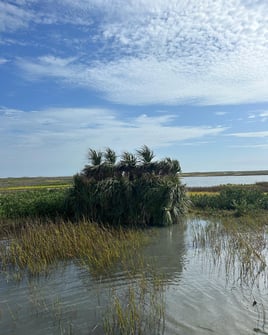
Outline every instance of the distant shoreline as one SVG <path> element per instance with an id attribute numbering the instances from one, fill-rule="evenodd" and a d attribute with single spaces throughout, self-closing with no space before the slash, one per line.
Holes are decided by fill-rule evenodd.
<path id="1" fill-rule="evenodd" d="M 67 189 L 73 185 L 73 176 L 61 176 L 56 177 L 18 177 L 0 178 L 0 192 L 11 191 L 37 190 L 44 189 Z M 268 170 L 260 170 L 256 171 L 229 171 L 195 172 L 181 173 L 180 176 L 181 178 L 188 177 L 205 177 L 228 176 L 251 176 L 268 175 Z M 199 187 L 199 189 L 204 189 L 204 187 Z"/>
<path id="2" fill-rule="evenodd" d="M 268 175 L 268 170 L 256 170 L 254 171 L 229 171 L 203 172 L 194 172 L 182 173 L 181 176 L 184 177 L 202 177 L 221 176 L 245 176 L 264 175 Z"/>
<path id="3" fill-rule="evenodd" d="M 53 186 L 67 186 L 72 184 L 73 180 L 73 176 L 57 176 L 53 177 L 18 177 L 0 178 L 0 188 L 22 186 L 36 186 L 40 185 Z M 181 177 L 201 177 L 224 176 L 245 176 L 264 175 L 268 175 L 268 170 L 258 170 L 254 171 L 228 171 L 194 172 L 185 172 L 180 174 Z"/>

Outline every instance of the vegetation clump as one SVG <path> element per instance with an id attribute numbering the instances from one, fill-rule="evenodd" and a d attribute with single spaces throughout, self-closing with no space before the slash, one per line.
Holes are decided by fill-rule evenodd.
<path id="1" fill-rule="evenodd" d="M 52 218 L 61 217 L 65 216 L 66 206 L 65 207 L 66 195 L 67 193 L 65 189 L 50 189 L 47 187 L 46 189 L 32 190 L 21 190 L 4 192 L 0 193 L 0 218 L 9 219 L 15 219 L 29 217 L 35 218 L 39 217 Z"/>
<path id="2" fill-rule="evenodd" d="M 185 186 L 181 184 L 179 175 L 181 171 L 179 161 L 166 158 L 160 161 L 154 161 L 154 154 L 145 144 L 141 149 L 137 150 L 135 154 L 128 152 L 124 152 L 117 163 L 117 154 L 109 148 L 104 152 L 89 149 L 89 158 L 90 164 L 85 166 L 81 173 L 74 176 L 74 187 L 69 191 L 68 204 L 68 208 L 76 219 L 86 217 L 96 222 L 108 223 L 114 225 L 124 224 L 135 225 L 155 225 L 159 226 L 168 225 L 178 222 L 182 214 L 185 213 L 188 203 Z"/>
<path id="3" fill-rule="evenodd" d="M 189 196 L 194 208 L 205 210 L 222 210 L 233 211 L 236 216 L 240 216 L 256 210 L 268 210 L 268 195 L 257 188 L 253 186 L 245 188 L 241 186 L 227 185 L 221 187 L 218 193 L 195 193 Z"/>

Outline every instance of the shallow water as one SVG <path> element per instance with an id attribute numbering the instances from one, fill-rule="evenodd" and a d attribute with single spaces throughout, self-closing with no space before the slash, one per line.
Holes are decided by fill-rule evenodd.
<path id="1" fill-rule="evenodd" d="M 266 268 L 259 268 L 258 259 L 250 277 L 245 276 L 246 271 L 241 274 L 241 265 L 238 258 L 232 263 L 234 268 L 226 266 L 227 254 L 224 249 L 216 258 L 214 246 L 209 244 L 205 248 L 194 241 L 192 232 L 207 226 L 207 221 L 188 219 L 187 223 L 157 230 L 151 237 L 151 242 L 143 250 L 144 263 L 156 267 L 158 271 L 164 275 L 164 290 L 166 306 L 165 325 L 165 335 L 178 334 L 186 335 L 219 334 L 240 335 L 249 334 L 266 334 L 268 330 L 268 288 Z M 46 276 L 32 277 L 17 281 L 12 278 L 7 278 L 6 274 L 1 274 L 0 289 L 0 334 L 6 335 L 81 334 L 103 334 L 102 320 L 105 315 L 113 290 L 122 291 L 136 278 L 129 279 L 128 273 L 119 269 L 105 277 L 95 278 L 85 269 L 70 262 L 66 264 L 60 264 Z M 267 259 L 267 249 L 263 246 L 261 252 Z M 228 239 L 228 235 L 219 237 Z M 139 277 L 138 269 L 135 277 Z"/>

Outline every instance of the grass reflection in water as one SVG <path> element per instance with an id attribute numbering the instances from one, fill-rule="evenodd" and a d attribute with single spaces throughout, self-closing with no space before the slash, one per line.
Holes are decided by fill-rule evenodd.
<path id="1" fill-rule="evenodd" d="M 198 223 L 193 223 L 192 227 L 193 241 L 194 248 L 214 272 L 218 268 L 218 274 L 226 279 L 226 284 L 236 289 L 239 287 L 243 297 L 247 302 L 248 306 L 254 309 L 257 315 L 257 326 L 253 330 L 258 333 L 265 334 L 266 320 L 266 306 L 264 292 L 267 292 L 268 282 L 267 263 L 268 259 L 267 240 L 267 218 L 260 216 L 253 217 L 247 216 L 239 218 L 222 218 L 217 221 L 210 221 Z"/>
<path id="2" fill-rule="evenodd" d="M 223 218 L 219 221 L 210 221 L 206 224 L 193 224 L 193 246 L 199 251 L 204 251 L 208 260 L 213 262 L 214 265 L 224 265 L 226 280 L 232 280 L 241 284 L 254 285 L 261 276 L 266 283 L 267 271 L 267 222 L 263 221 L 263 218 L 259 219 L 249 217 L 235 218 L 230 218 Z"/>

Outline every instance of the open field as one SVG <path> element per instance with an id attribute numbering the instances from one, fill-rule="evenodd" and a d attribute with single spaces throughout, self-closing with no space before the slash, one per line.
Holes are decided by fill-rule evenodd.
<path id="1" fill-rule="evenodd" d="M 0 191 L 15 190 L 33 189 L 52 188 L 61 188 L 68 187 L 72 185 L 73 177 L 71 176 L 67 176 L 65 177 L 33 177 L 11 178 L 0 178 Z"/>

